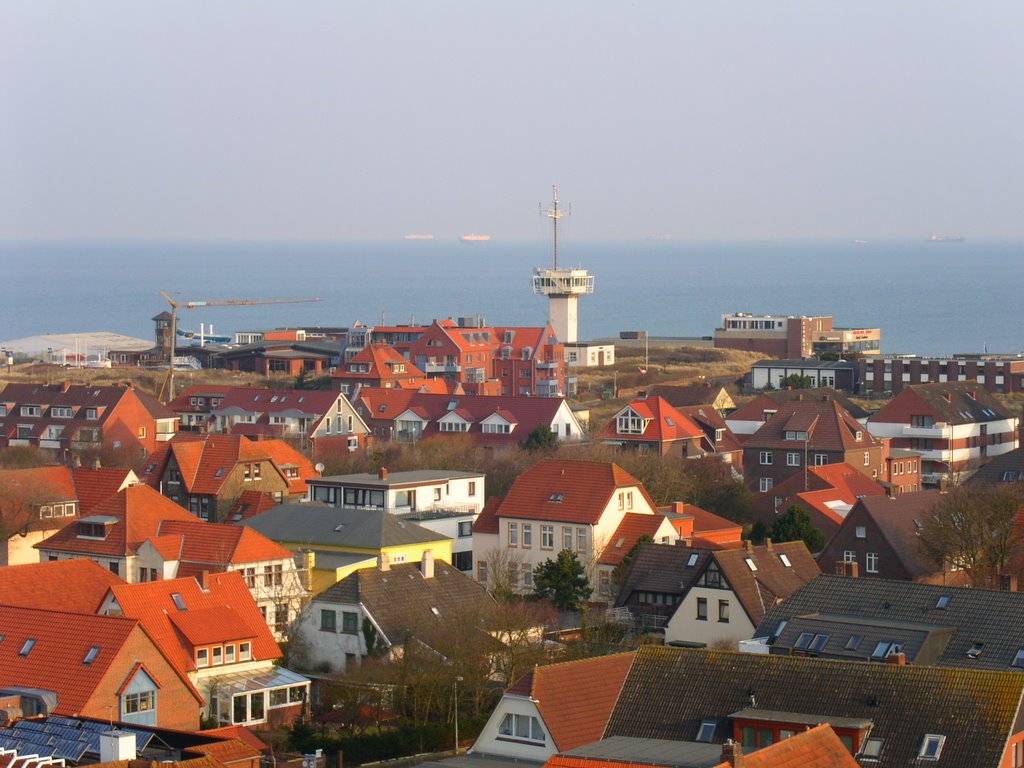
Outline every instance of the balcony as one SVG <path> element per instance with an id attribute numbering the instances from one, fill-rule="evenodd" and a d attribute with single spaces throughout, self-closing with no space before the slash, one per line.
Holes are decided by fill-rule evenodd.
<path id="1" fill-rule="evenodd" d="M 946 424 L 941 422 L 931 427 L 926 427 L 904 426 L 901 431 L 901 436 L 906 437 L 945 439 L 949 438 L 952 434 L 952 429 Z"/>
<path id="2" fill-rule="evenodd" d="M 536 365 L 537 369 L 554 369 L 558 368 L 561 362 L 556 360 L 544 361 L 537 360 Z"/>
<path id="3" fill-rule="evenodd" d="M 457 373 L 461 372 L 461 364 L 450 362 L 426 361 L 422 366 L 423 371 L 428 374 L 449 373 Z"/>

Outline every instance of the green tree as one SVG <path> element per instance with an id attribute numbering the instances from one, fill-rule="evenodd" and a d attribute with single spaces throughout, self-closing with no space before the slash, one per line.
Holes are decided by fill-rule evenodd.
<path id="1" fill-rule="evenodd" d="M 813 381 L 812 377 L 794 373 L 783 378 L 780 383 L 780 388 L 799 389 L 807 389 L 813 387 Z"/>
<path id="2" fill-rule="evenodd" d="M 825 545 L 825 537 L 813 524 L 809 512 L 801 507 L 794 505 L 772 523 L 769 532 L 769 537 L 775 542 L 803 541 L 811 552 L 819 552 Z"/>
<path id="3" fill-rule="evenodd" d="M 548 424 L 541 424 L 531 431 L 521 446 L 526 450 L 536 452 L 550 451 L 556 449 L 558 442 L 558 437 Z"/>
<path id="4" fill-rule="evenodd" d="M 550 559 L 539 565 L 534 570 L 535 596 L 539 598 L 551 598 L 558 609 L 568 611 L 577 609 L 579 603 L 591 597 L 592 589 L 586 576 L 584 567 L 574 551 L 562 549 L 554 560 Z"/>

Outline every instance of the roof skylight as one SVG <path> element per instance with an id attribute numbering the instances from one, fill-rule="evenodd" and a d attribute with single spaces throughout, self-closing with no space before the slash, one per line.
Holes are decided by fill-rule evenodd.
<path id="1" fill-rule="evenodd" d="M 694 552 L 690 554 L 687 563 L 687 567 L 693 567 L 696 563 L 699 558 L 699 553 Z"/>
<path id="2" fill-rule="evenodd" d="M 753 560 L 754 559 L 747 557 L 749 558 L 745 558 L 745 562 L 750 570 L 755 573 L 758 569 L 757 566 Z"/>
<path id="3" fill-rule="evenodd" d="M 948 607 L 950 600 L 950 595 L 941 595 L 938 599 L 935 607 L 939 610 L 944 610 Z"/>
<path id="4" fill-rule="evenodd" d="M 28 638 L 23 645 L 19 653 L 20 656 L 25 657 L 30 653 L 36 643 L 36 638 Z"/>
<path id="5" fill-rule="evenodd" d="M 178 610 L 183 611 L 187 610 L 185 602 L 182 596 L 178 593 L 172 593 L 171 598 L 175 605 Z"/>
<path id="6" fill-rule="evenodd" d="M 100 651 L 100 646 L 92 646 L 86 654 L 84 658 L 82 663 L 85 665 L 89 665 L 95 660 L 98 655 Z"/>

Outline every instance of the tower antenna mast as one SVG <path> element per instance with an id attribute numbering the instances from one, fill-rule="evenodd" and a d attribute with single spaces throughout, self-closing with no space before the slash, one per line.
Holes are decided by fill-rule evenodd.
<path id="1" fill-rule="evenodd" d="M 553 269 L 557 269 L 558 243 L 558 220 L 564 216 L 571 215 L 571 204 L 565 209 L 559 210 L 558 189 L 556 184 L 552 186 L 553 191 L 552 208 L 544 210 L 539 203 L 540 215 L 545 216 L 552 219 L 553 227 Z"/>

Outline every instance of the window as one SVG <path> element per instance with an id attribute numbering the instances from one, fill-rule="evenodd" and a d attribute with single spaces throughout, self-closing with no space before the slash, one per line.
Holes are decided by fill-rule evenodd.
<path id="1" fill-rule="evenodd" d="M 283 568 L 282 564 L 264 566 L 264 586 L 270 587 L 282 585 L 283 572 Z"/>
<path id="2" fill-rule="evenodd" d="M 800 466 L 800 454 L 796 452 L 787 452 L 787 466 Z"/>
<path id="3" fill-rule="evenodd" d="M 701 597 L 697 597 L 697 620 L 706 621 L 708 608 L 707 602 L 707 598 Z"/>
<path id="4" fill-rule="evenodd" d="M 571 550 L 573 542 L 573 529 L 570 527 L 563 527 L 562 531 L 563 533 L 563 549 Z"/>
<path id="5" fill-rule="evenodd" d="M 716 722 L 712 720 L 704 720 L 700 725 L 696 739 L 697 742 L 710 743 L 712 742 L 716 725 Z"/>
<path id="6" fill-rule="evenodd" d="M 458 537 L 461 538 L 470 537 L 472 534 L 472 521 L 463 521 L 458 523 Z"/>
<path id="7" fill-rule="evenodd" d="M 779 558 L 783 565 L 788 568 L 792 566 L 791 562 L 788 557 L 785 553 L 780 553 Z"/>
<path id="8" fill-rule="evenodd" d="M 236 648 L 234 644 L 227 644 L 224 649 L 224 662 L 227 664 L 234 663 L 236 659 Z"/>
<path id="9" fill-rule="evenodd" d="M 477 578 L 478 582 L 486 586 L 488 582 L 488 565 L 486 561 L 477 561 Z"/>
<path id="10" fill-rule="evenodd" d="M 441 501 L 442 497 L 442 488 L 438 487 L 434 489 L 434 501 Z"/>
<path id="11" fill-rule="evenodd" d="M 773 451 L 759 451 L 759 461 L 761 465 L 773 465 Z"/>
<path id="12" fill-rule="evenodd" d="M 342 632 L 349 634 L 356 634 L 358 631 L 358 613 L 345 611 L 341 614 L 343 619 L 342 626 Z"/>
<path id="13" fill-rule="evenodd" d="M 533 571 L 532 566 L 528 563 L 522 563 L 522 579 L 524 588 L 531 589 L 533 588 Z"/>
<path id="14" fill-rule="evenodd" d="M 587 532 L 586 528 L 577 528 L 577 551 L 581 552 L 585 552 L 587 548 Z"/>
<path id="15" fill-rule="evenodd" d="M 98 655 L 100 651 L 100 646 L 92 646 L 87 653 L 84 658 L 82 662 L 85 665 L 89 665 L 95 660 Z"/>
<path id="16" fill-rule="evenodd" d="M 855 534 L 856 538 L 860 538 L 861 539 L 866 538 L 866 526 L 856 526 L 855 530 Z"/>
<path id="17" fill-rule="evenodd" d="M 816 453 L 814 456 L 814 462 L 815 466 L 821 466 L 825 465 L 829 463 L 828 458 L 828 454 Z"/>
<path id="18" fill-rule="evenodd" d="M 185 611 L 187 607 L 183 598 L 179 593 L 172 593 L 171 596 L 173 602 L 176 608 L 180 611 Z"/>
<path id="19" fill-rule="evenodd" d="M 287 628 L 289 617 L 288 603 L 279 603 L 274 605 L 274 621 L 273 628 L 276 633 L 284 633 Z"/>
<path id="20" fill-rule="evenodd" d="M 467 495 L 471 497 L 476 495 L 476 481 L 468 481 L 468 488 Z"/>
<path id="21" fill-rule="evenodd" d="M 851 635 L 844 647 L 845 650 L 856 651 L 863 639 L 863 635 Z"/>
<path id="22" fill-rule="evenodd" d="M 883 741 L 879 738 L 869 738 L 865 740 L 860 757 L 867 760 L 878 760 L 880 757 Z"/>
<path id="23" fill-rule="evenodd" d="M 211 665 L 221 665 L 223 662 L 223 648 L 220 646 L 216 646 L 212 648 L 212 658 Z"/>
<path id="24" fill-rule="evenodd" d="M 146 438 L 147 434 L 146 426 L 139 426 L 137 433 L 139 438 L 142 439 Z"/>
<path id="25" fill-rule="evenodd" d="M 256 585 L 256 571 L 255 567 L 248 567 L 241 570 L 247 588 L 254 589 Z"/>
<path id="26" fill-rule="evenodd" d="M 507 542 L 509 547 L 519 547 L 519 528 L 518 523 L 509 523 L 507 531 Z"/>
<path id="27" fill-rule="evenodd" d="M 794 644 L 794 648 L 801 650 L 806 650 L 814 636 L 814 634 L 809 632 L 805 632 L 800 634 Z"/>
<path id="28" fill-rule="evenodd" d="M 1012 667 L 1019 668 L 1024 668 L 1024 648 L 1020 648 L 1017 652 L 1011 664 Z"/>
<path id="29" fill-rule="evenodd" d="M 938 760 L 944 743 L 945 735 L 926 734 L 923 739 L 918 754 L 918 758 L 930 760 Z"/>
<path id="30" fill-rule="evenodd" d="M 321 616 L 320 627 L 321 631 L 336 632 L 336 612 L 333 610 L 321 609 Z"/>
<path id="31" fill-rule="evenodd" d="M 951 598 L 947 595 L 941 595 L 938 600 L 935 607 L 939 610 L 944 610 L 947 608 Z"/>
<path id="32" fill-rule="evenodd" d="M 869 466 L 870 464 L 870 453 L 866 451 L 863 454 L 863 465 L 865 466 Z"/>
<path id="33" fill-rule="evenodd" d="M 279 689 L 274 689 L 269 692 L 269 704 L 270 708 L 288 705 L 288 688 L 277 688 Z"/>
<path id="34" fill-rule="evenodd" d="M 553 549 L 553 526 L 549 525 L 541 525 L 541 549 L 545 549 L 549 550 Z"/>
<path id="35" fill-rule="evenodd" d="M 760 492 L 766 492 L 770 490 L 773 486 L 774 482 L 773 478 L 769 477 L 760 477 L 759 480 L 759 488 Z"/>
<path id="36" fill-rule="evenodd" d="M 251 657 L 251 643 L 247 641 L 238 644 L 238 657 L 239 661 L 248 661 Z"/>
<path id="37" fill-rule="evenodd" d="M 967 657 L 970 659 L 975 660 L 979 658 L 983 650 L 984 644 L 979 642 L 974 642 L 967 652 Z"/>
<path id="38" fill-rule="evenodd" d="M 687 567 L 690 568 L 694 567 L 696 563 L 699 558 L 699 553 L 694 552 L 690 554 L 687 563 Z"/>
<path id="39" fill-rule="evenodd" d="M 752 572 L 756 572 L 758 569 L 756 564 L 753 559 L 748 557 L 749 558 L 745 558 L 745 562 L 748 567 Z"/>
<path id="40" fill-rule="evenodd" d="M 498 739 L 524 741 L 544 745 L 546 736 L 537 718 L 513 713 L 507 713 L 499 726 L 498 733 Z"/>
<path id="41" fill-rule="evenodd" d="M 718 600 L 718 621 L 722 623 L 729 623 L 729 600 Z"/>
<path id="42" fill-rule="evenodd" d="M 830 635 L 826 634 L 816 634 L 810 644 L 808 650 L 814 652 L 820 652 L 828 642 Z"/>
<path id="43" fill-rule="evenodd" d="M 522 533 L 522 546 L 525 548 L 532 548 L 532 524 L 525 524 L 524 522 Z"/>
<path id="44" fill-rule="evenodd" d="M 879 557 L 878 553 L 868 552 L 866 554 L 865 573 L 878 573 L 878 567 Z"/>
<path id="45" fill-rule="evenodd" d="M 196 664 L 198 668 L 206 667 L 209 666 L 209 654 L 208 649 L 201 648 L 196 650 Z"/>
<path id="46" fill-rule="evenodd" d="M 123 711 L 125 715 L 149 711 L 155 709 L 155 690 L 125 694 L 123 701 Z"/>

